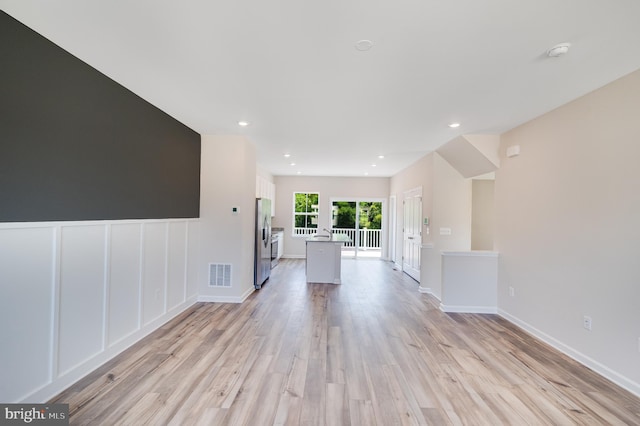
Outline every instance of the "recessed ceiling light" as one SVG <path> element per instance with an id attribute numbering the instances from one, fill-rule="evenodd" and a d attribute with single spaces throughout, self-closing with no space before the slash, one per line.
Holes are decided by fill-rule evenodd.
<path id="1" fill-rule="evenodd" d="M 290 166 L 295 166 L 296 164 L 297 163 L 294 162 L 290 163 Z"/>
<path id="2" fill-rule="evenodd" d="M 460 123 L 454 122 L 447 125 L 451 128 L 456 128 L 460 126 Z"/>
<path id="3" fill-rule="evenodd" d="M 547 56 L 550 57 L 558 57 L 563 55 L 567 53 L 571 44 L 569 43 L 560 43 L 547 51 Z"/>
<path id="4" fill-rule="evenodd" d="M 367 51 L 371 49 L 373 45 L 372 41 L 364 39 L 357 42 L 356 42 L 355 46 L 358 51 Z"/>
<path id="5" fill-rule="evenodd" d="M 384 159 L 386 157 L 383 155 L 378 155 L 379 160 L 380 159 Z"/>
<path id="6" fill-rule="evenodd" d="M 371 164 L 371 167 L 375 167 L 378 165 L 374 164 Z"/>
<path id="7" fill-rule="evenodd" d="M 285 158 L 289 158 L 291 155 L 292 154 L 286 153 L 284 155 Z"/>
<path id="8" fill-rule="evenodd" d="M 365 172 L 364 175 L 367 176 L 370 174 L 367 172 Z"/>
<path id="9" fill-rule="evenodd" d="M 249 122 L 245 121 L 239 121 L 238 124 L 240 126 L 245 127 L 249 125 Z"/>
<path id="10" fill-rule="evenodd" d="M 296 174 L 300 175 L 302 172 L 301 171 L 297 171 Z"/>

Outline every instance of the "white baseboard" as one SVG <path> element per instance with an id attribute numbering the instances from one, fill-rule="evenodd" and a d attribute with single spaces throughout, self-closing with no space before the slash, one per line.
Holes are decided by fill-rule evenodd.
<path id="1" fill-rule="evenodd" d="M 440 302 L 440 310 L 446 313 L 469 313 L 492 314 L 497 314 L 497 307 L 485 306 L 472 306 L 450 305 L 445 305 Z"/>
<path id="2" fill-rule="evenodd" d="M 242 303 L 256 290 L 254 286 L 252 286 L 244 292 L 241 296 L 198 296 L 197 300 L 198 302 L 215 303 Z M 265 284 L 268 285 L 268 283 Z"/>
<path id="3" fill-rule="evenodd" d="M 282 258 L 291 259 L 306 259 L 306 256 L 304 255 L 283 255 Z"/>
<path id="4" fill-rule="evenodd" d="M 606 378 L 637 396 L 640 397 L 640 384 L 633 381 L 604 365 L 598 362 L 532 326 L 516 317 L 511 315 L 507 312 L 500 309 L 498 312 L 499 315 L 522 329 L 532 335 L 553 347 L 559 351 L 596 372 Z"/>

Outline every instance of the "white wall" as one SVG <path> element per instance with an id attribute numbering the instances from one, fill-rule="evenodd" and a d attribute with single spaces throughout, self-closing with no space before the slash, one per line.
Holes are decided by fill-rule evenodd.
<path id="1" fill-rule="evenodd" d="M 441 298 L 441 250 L 469 250 L 471 229 L 471 179 L 466 179 L 441 156 L 435 152 L 425 156 L 409 167 L 391 178 L 391 194 L 398 196 L 398 223 L 396 243 L 398 253 L 402 253 L 402 241 L 403 213 L 402 198 L 405 191 L 421 186 L 423 190 L 423 216 L 430 218 L 430 226 L 422 228 L 422 244 L 420 286 L 422 291 L 434 294 L 437 298 Z M 438 235 L 441 227 L 452 229 L 451 235 Z"/>
<path id="2" fill-rule="evenodd" d="M 494 185 L 495 183 L 493 179 L 474 179 L 472 182 L 472 213 L 471 236 L 471 250 L 493 250 L 494 218 L 495 218 Z"/>
<path id="3" fill-rule="evenodd" d="M 400 265 L 401 261 L 403 242 L 403 193 L 421 186 L 423 195 L 422 200 L 422 210 L 423 216 L 431 218 L 432 214 L 433 196 L 433 168 L 434 154 L 432 153 L 421 158 L 407 168 L 390 178 L 390 195 L 395 195 L 397 198 L 397 210 L 396 247 L 398 262 Z M 422 239 L 422 243 L 427 243 L 431 242 L 431 236 L 427 234 L 423 228 Z"/>
<path id="4" fill-rule="evenodd" d="M 255 197 L 256 189 L 256 165 L 255 146 L 242 136 L 225 136 L 203 135 L 201 147 L 201 177 L 200 220 L 201 230 L 200 263 L 199 267 L 200 277 L 198 291 L 200 301 L 241 302 L 254 291 Z M 231 264 L 231 287 L 209 287 L 209 263 Z M 232 212 L 233 206 L 239 209 L 237 215 Z"/>
<path id="5" fill-rule="evenodd" d="M 442 257 L 440 253 L 445 250 L 458 251 L 471 250 L 471 214 L 472 192 L 472 180 L 465 178 L 445 160 L 438 153 L 434 153 L 433 198 L 433 210 L 430 231 L 433 247 L 421 273 L 421 287 L 429 289 L 437 298 L 441 298 L 442 292 L 442 281 L 441 277 L 442 267 Z M 451 235 L 440 235 L 440 228 L 447 228 L 451 230 Z"/>
<path id="6" fill-rule="evenodd" d="M 506 317 L 608 377 L 640 395 L 640 269 L 637 264 L 640 248 L 640 176 L 637 169 L 640 156 L 640 70 L 502 135 L 501 168 L 496 172 L 495 193 L 496 220 L 494 248 L 501 253 L 498 295 L 500 312 Z M 521 153 L 518 157 L 506 158 L 505 151 L 510 145 L 520 145 Z M 592 317 L 592 332 L 583 328 L 583 315 Z M 508 288 L 515 288 L 515 297 L 509 297 Z"/>
<path id="7" fill-rule="evenodd" d="M 49 399 L 195 302 L 197 277 L 198 219 L 173 219 L 84 222 L 17 223 L 0 224 L 0 340 L 0 402 L 41 401 Z"/>
<path id="8" fill-rule="evenodd" d="M 355 200 L 374 199 L 381 199 L 388 200 L 389 192 L 389 178 L 326 177 L 308 177 L 276 176 L 274 180 L 277 194 L 276 205 L 276 214 L 271 225 L 284 228 L 284 257 L 305 257 L 305 238 L 292 237 L 293 219 L 293 192 L 319 192 L 320 213 L 319 218 L 319 230 L 331 227 L 331 198 L 350 198 Z M 383 241 L 386 241 L 386 225 L 387 215 L 383 213 Z M 385 250 L 381 255 L 385 256 Z"/>

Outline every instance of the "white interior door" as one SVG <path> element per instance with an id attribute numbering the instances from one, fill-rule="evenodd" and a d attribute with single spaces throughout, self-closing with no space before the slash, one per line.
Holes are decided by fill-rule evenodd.
<path id="1" fill-rule="evenodd" d="M 389 258 L 394 264 L 398 264 L 396 256 L 396 247 L 397 243 L 396 238 L 397 221 L 396 214 L 397 216 L 396 195 L 390 196 L 389 221 L 389 245 L 388 243 L 389 251 Z"/>
<path id="2" fill-rule="evenodd" d="M 420 188 L 404 193 L 403 206 L 403 264 L 403 271 L 420 283 L 420 256 L 421 244 L 422 200 L 422 190 Z"/>

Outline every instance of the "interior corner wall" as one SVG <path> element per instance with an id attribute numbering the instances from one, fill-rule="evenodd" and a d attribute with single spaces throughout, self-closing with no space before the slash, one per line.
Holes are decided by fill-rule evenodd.
<path id="1" fill-rule="evenodd" d="M 640 337 L 640 269 L 638 265 L 640 226 L 638 215 L 640 208 L 640 176 L 638 172 L 640 121 L 640 74 L 639 70 L 502 135 L 501 168 L 496 172 L 495 191 L 496 222 L 495 227 L 495 248 L 500 254 L 498 305 L 501 314 L 544 340 L 640 396 L 640 375 L 638 345 Z M 506 147 L 520 145 L 520 155 L 510 158 L 505 155 Z M 592 317 L 592 331 L 583 328 L 583 316 Z M 514 288 L 514 297 L 509 296 L 509 286 Z"/>
<path id="2" fill-rule="evenodd" d="M 203 135 L 202 140 L 200 235 L 199 301 L 242 302 L 254 289 L 255 200 L 256 186 L 256 153 L 255 146 L 242 136 L 229 136 Z M 209 285 L 209 264 L 231 264 L 231 287 L 213 287 Z M 238 208 L 237 214 L 232 211 L 233 206 Z"/>
<path id="3" fill-rule="evenodd" d="M 200 135 L 0 10 L 0 141 L 0 222 L 26 222 L 138 219 L 194 218 L 199 214 Z"/>
<path id="4" fill-rule="evenodd" d="M 403 210 L 402 201 L 403 193 L 417 187 L 423 187 L 423 216 L 431 218 L 429 227 L 423 227 L 422 240 L 420 286 L 439 298 L 441 297 L 441 250 L 469 250 L 471 242 L 471 180 L 465 178 L 440 155 L 434 152 L 427 155 L 391 178 L 390 194 L 398 196 L 397 216 L 398 222 L 396 246 L 399 253 L 403 250 Z M 451 228 L 451 235 L 440 235 L 440 228 Z"/>
<path id="5" fill-rule="evenodd" d="M 472 182 L 472 214 L 471 237 L 471 250 L 493 250 L 493 241 L 495 209 L 494 202 L 494 180 L 488 179 L 474 179 Z"/>
<path id="6" fill-rule="evenodd" d="M 268 171 L 262 167 L 258 165 L 257 167 L 256 165 L 256 176 L 264 179 L 269 182 L 273 183 L 274 181 L 274 176 Z"/>
<path id="7" fill-rule="evenodd" d="M 424 217 L 432 217 L 433 195 L 434 152 L 424 156 L 410 166 L 390 178 L 390 195 L 395 195 L 397 198 L 396 215 L 397 219 L 396 238 L 396 251 L 400 260 L 403 246 L 403 193 L 422 186 L 423 193 L 422 200 L 422 212 Z M 422 233 L 422 244 L 431 242 L 431 234 Z"/>
<path id="8" fill-rule="evenodd" d="M 433 163 L 434 167 L 432 200 L 433 205 L 430 232 L 433 249 L 429 250 L 428 257 L 425 261 L 421 275 L 426 277 L 426 283 L 421 285 L 430 289 L 432 294 L 441 300 L 442 295 L 442 259 L 441 252 L 445 250 L 460 251 L 471 250 L 471 214 L 472 192 L 471 179 L 465 178 L 438 153 L 434 153 Z M 451 230 L 451 235 L 441 235 L 440 228 L 447 228 Z"/>
<path id="9" fill-rule="evenodd" d="M 434 153 L 433 213 L 433 220 L 431 230 L 433 238 L 441 250 L 471 250 L 471 214 L 472 192 L 472 180 L 464 177 L 438 153 Z M 450 235 L 442 235 L 439 230 L 444 227 L 452 230 Z"/>

